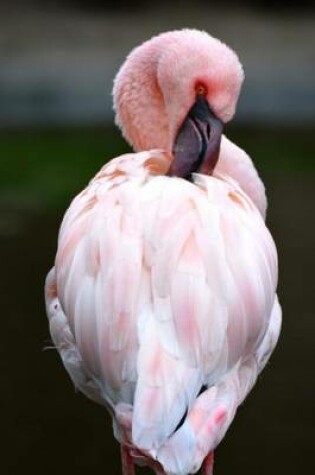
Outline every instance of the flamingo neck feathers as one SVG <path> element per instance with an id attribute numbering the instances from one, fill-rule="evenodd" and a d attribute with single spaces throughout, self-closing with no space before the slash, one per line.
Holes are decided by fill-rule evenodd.
<path id="1" fill-rule="evenodd" d="M 220 119 L 226 122 L 233 117 L 243 78 L 243 69 L 235 53 L 223 43 L 204 32 L 196 30 L 184 29 L 160 34 L 136 48 L 131 52 L 115 77 L 113 92 L 114 107 L 116 114 L 115 120 L 125 138 L 133 147 L 135 151 L 154 149 L 158 148 L 171 151 L 174 138 L 180 126 L 194 102 L 196 97 L 196 87 L 200 82 L 206 86 L 208 101 L 212 109 Z"/>
<path id="2" fill-rule="evenodd" d="M 163 96 L 157 81 L 157 66 L 162 52 L 160 45 L 153 42 L 147 41 L 146 43 L 132 51 L 116 76 L 113 89 L 114 107 L 116 111 L 116 123 L 121 130 L 124 137 L 133 147 L 135 151 L 147 150 L 157 148 L 162 148 L 167 149 L 168 143 L 168 119 L 165 108 Z"/>

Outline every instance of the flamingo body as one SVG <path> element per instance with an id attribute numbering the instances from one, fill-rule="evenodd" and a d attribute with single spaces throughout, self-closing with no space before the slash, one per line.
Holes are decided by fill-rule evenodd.
<path id="1" fill-rule="evenodd" d="M 247 395 L 274 348 L 280 331 L 281 311 L 276 295 L 277 275 L 277 256 L 275 246 L 264 221 L 266 202 L 264 188 L 249 157 L 223 136 L 218 164 L 211 176 L 193 172 L 191 181 L 166 175 L 173 159 L 168 147 L 124 155 L 109 162 L 74 200 L 66 213 L 60 231 L 55 265 L 48 275 L 46 283 L 46 302 L 52 338 L 75 385 L 90 398 L 106 406 L 113 416 L 115 435 L 133 461 L 150 464 L 158 473 L 182 475 L 196 472 L 206 458 L 212 468 L 212 459 L 207 457 L 222 439 L 234 417 L 237 408 Z"/>

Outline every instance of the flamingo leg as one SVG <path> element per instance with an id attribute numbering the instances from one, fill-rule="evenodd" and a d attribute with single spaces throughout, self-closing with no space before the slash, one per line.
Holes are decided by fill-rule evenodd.
<path id="1" fill-rule="evenodd" d="M 212 450 L 206 457 L 203 463 L 203 475 L 213 475 L 214 456 L 214 452 Z"/>
<path id="2" fill-rule="evenodd" d="M 121 444 L 121 457 L 122 471 L 123 475 L 135 475 L 135 471 L 133 459 L 129 449 L 127 445 Z"/>

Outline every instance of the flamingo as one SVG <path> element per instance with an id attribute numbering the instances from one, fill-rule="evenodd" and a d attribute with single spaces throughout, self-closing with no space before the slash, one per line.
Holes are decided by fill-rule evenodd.
<path id="1" fill-rule="evenodd" d="M 55 263 L 46 280 L 45 297 L 52 339 L 75 386 L 88 397 L 104 406 L 112 415 L 114 435 L 121 445 L 123 475 L 134 475 L 136 464 L 149 466 L 159 475 L 184 475 L 197 472 L 201 466 L 205 475 L 212 475 L 214 450 L 223 438 L 235 415 L 237 409 L 250 391 L 276 345 L 281 327 L 281 310 L 276 293 L 277 279 L 277 254 L 274 242 L 265 224 L 266 199 L 264 186 L 249 156 L 222 134 L 224 125 L 234 114 L 244 74 L 238 57 L 228 46 L 204 32 L 190 29 L 161 33 L 132 50 L 115 78 L 113 92 L 116 122 L 135 151 L 110 160 L 73 201 L 66 213 L 61 226 Z"/>

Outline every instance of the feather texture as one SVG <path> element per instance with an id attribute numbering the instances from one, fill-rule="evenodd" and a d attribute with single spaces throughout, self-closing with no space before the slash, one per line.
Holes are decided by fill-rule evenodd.
<path id="1" fill-rule="evenodd" d="M 118 439 L 133 446 L 162 464 L 167 473 L 186 474 L 197 470 L 206 454 L 220 442 L 232 420 L 238 405 L 243 401 L 275 345 L 280 330 L 281 312 L 275 296 L 277 277 L 277 258 L 274 243 L 259 211 L 237 182 L 219 172 L 213 176 L 193 175 L 193 182 L 164 176 L 171 160 L 167 153 L 157 150 L 118 157 L 105 166 L 83 192 L 74 200 L 66 214 L 60 232 L 55 267 L 48 276 L 46 286 L 46 300 L 52 338 L 75 385 L 91 398 L 107 406 L 116 417 L 115 433 Z M 208 389 L 198 396 L 202 386 Z M 183 424 L 176 429 L 184 416 Z"/>

